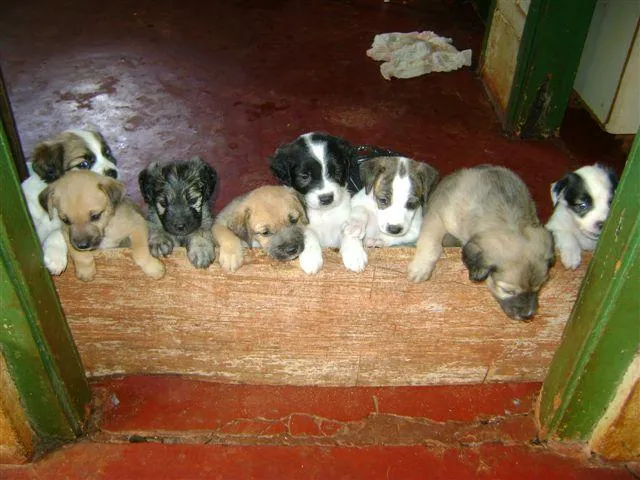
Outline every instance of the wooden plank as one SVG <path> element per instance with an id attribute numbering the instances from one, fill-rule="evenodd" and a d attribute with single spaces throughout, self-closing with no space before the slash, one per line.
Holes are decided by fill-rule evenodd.
<path id="1" fill-rule="evenodd" d="M 407 281 L 405 270 L 414 250 L 409 248 L 370 249 L 370 265 L 361 275 L 345 270 L 337 253 L 325 251 L 325 267 L 317 276 L 307 277 L 295 263 L 278 263 L 257 252 L 249 254 L 246 264 L 235 274 L 225 274 L 216 264 L 203 272 L 191 267 L 182 248 L 166 260 L 167 274 L 163 280 L 150 282 L 134 264 L 125 250 L 100 251 L 97 255 L 97 276 L 91 284 L 80 282 L 70 270 L 55 280 L 58 292 L 89 376 L 140 373 L 174 373 L 204 376 L 217 380 L 263 384 L 364 385 L 412 385 L 516 380 L 542 381 L 584 275 L 584 267 L 574 273 L 557 266 L 542 293 L 540 313 L 529 325 L 506 318 L 485 286 L 471 283 L 460 259 L 460 249 L 446 249 L 431 281 L 416 285 Z"/>

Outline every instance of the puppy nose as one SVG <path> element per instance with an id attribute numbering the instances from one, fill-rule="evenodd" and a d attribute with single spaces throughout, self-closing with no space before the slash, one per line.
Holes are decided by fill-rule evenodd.
<path id="1" fill-rule="evenodd" d="M 85 250 L 90 248 L 92 243 L 88 240 L 81 240 L 79 241 L 73 241 L 73 243 L 76 249 L 81 250 Z"/>
<path id="2" fill-rule="evenodd" d="M 595 226 L 597 230 L 602 230 L 603 226 L 604 226 L 604 222 L 603 221 L 599 221 L 595 223 Z"/>
<path id="3" fill-rule="evenodd" d="M 292 245 L 286 248 L 286 253 L 289 255 L 293 255 L 297 253 L 298 253 L 298 246 L 296 245 Z"/>
<path id="4" fill-rule="evenodd" d="M 180 223 L 182 224 L 177 224 L 175 225 L 175 229 L 180 232 L 184 231 L 186 226 L 184 223 Z"/>
<path id="5" fill-rule="evenodd" d="M 109 169 L 104 172 L 104 175 L 112 178 L 117 179 L 117 171 L 113 169 Z"/>
<path id="6" fill-rule="evenodd" d="M 329 194 L 318 195 L 320 196 L 318 198 L 321 205 L 328 205 L 332 203 L 334 198 L 334 194 L 333 193 L 329 193 Z"/>
<path id="7" fill-rule="evenodd" d="M 388 225 L 387 227 L 387 231 L 391 234 L 398 234 L 402 231 L 402 227 L 399 225 Z"/>

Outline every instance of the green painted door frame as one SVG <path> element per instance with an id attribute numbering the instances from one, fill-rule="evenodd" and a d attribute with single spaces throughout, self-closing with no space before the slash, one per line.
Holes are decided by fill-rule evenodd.
<path id="1" fill-rule="evenodd" d="M 562 342 L 555 355 L 544 383 L 538 413 L 542 438 L 553 438 L 587 440 L 613 398 L 622 379 L 640 348 L 640 134 L 637 133 L 605 228 L 580 290 L 577 300 L 565 329 Z"/>
<path id="2" fill-rule="evenodd" d="M 16 146 L 11 144 L 7 133 L 14 125 L 5 123 L 11 114 L 6 97 L 2 101 L 2 121 L 0 132 L 0 198 L 0 348 L 35 436 L 36 454 L 73 439 L 82 434 L 88 417 L 91 395 L 78 352 L 73 341 L 50 275 L 43 266 L 41 249 L 31 222 L 23 196 L 13 154 Z"/>

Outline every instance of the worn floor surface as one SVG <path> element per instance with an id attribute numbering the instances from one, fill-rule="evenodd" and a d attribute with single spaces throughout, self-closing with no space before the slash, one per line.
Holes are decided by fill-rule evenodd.
<path id="1" fill-rule="evenodd" d="M 325 130 L 356 142 L 381 145 L 432 164 L 445 174 L 464 166 L 486 163 L 505 165 L 517 171 L 529 185 L 543 221 L 550 213 L 549 184 L 582 164 L 605 160 L 621 170 L 624 161 L 612 139 L 591 128 L 583 112 L 570 111 L 560 139 L 522 142 L 504 137 L 474 68 L 408 80 L 383 81 L 376 63 L 364 55 L 376 32 L 431 30 L 451 38 L 459 49 L 472 48 L 476 63 L 485 29 L 466 1 L 279 0 L 208 2 L 164 0 L 111 1 L 97 4 L 75 0 L 56 2 L 12 0 L 3 6 L 0 21 L 0 64 L 7 83 L 25 153 L 29 155 L 37 142 L 65 129 L 91 124 L 103 131 L 118 157 L 129 194 L 139 201 L 136 174 L 150 161 L 201 156 L 218 170 L 221 181 L 214 208 L 218 211 L 233 197 L 259 185 L 273 182 L 265 159 L 280 144 L 308 130 Z M 567 449 L 560 451 L 536 444 L 531 408 L 538 384 L 350 389 L 232 386 L 169 378 L 131 377 L 101 381 L 93 385 L 101 402 L 96 431 L 90 439 L 55 452 L 33 465 L 0 469 L 0 478 L 76 479 L 243 478 L 461 479 L 468 478 L 620 479 L 633 477 L 623 466 L 603 467 Z"/>

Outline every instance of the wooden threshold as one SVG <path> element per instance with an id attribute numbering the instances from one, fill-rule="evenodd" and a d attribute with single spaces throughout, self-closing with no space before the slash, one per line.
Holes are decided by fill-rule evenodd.
<path id="1" fill-rule="evenodd" d="M 541 293 L 539 313 L 530 324 L 508 319 L 484 284 L 470 283 L 459 249 L 446 249 L 430 281 L 415 285 L 406 279 L 406 267 L 413 255 L 413 248 L 369 249 L 369 265 L 363 274 L 346 271 L 335 251 L 325 251 L 325 267 L 317 276 L 306 276 L 295 262 L 277 263 L 260 252 L 249 252 L 244 266 L 234 274 L 225 274 L 217 264 L 203 271 L 191 267 L 182 248 L 165 260 L 167 275 L 160 281 L 150 280 L 134 265 L 127 250 L 102 251 L 96 254 L 97 273 L 93 282 L 87 284 L 75 278 L 72 266 L 54 281 L 88 376 L 143 373 L 196 375 L 219 381 L 260 384 L 322 385 L 333 386 L 416 385 L 543 380 L 575 300 L 587 266 L 571 272 L 557 263 Z"/>

